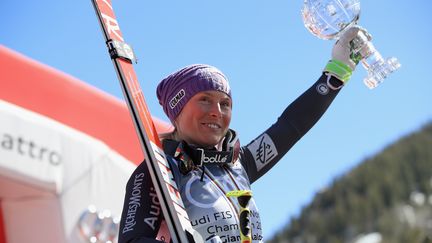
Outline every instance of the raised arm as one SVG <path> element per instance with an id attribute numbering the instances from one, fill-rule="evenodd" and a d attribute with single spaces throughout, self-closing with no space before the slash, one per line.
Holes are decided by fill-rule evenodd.
<path id="1" fill-rule="evenodd" d="M 315 83 L 284 110 L 282 114 L 273 125 L 246 146 L 242 147 L 241 154 L 242 162 L 249 176 L 251 183 L 257 180 L 278 162 L 292 147 L 299 140 L 313 127 L 326 111 L 340 90 L 349 79 L 360 59 L 352 54 L 351 41 L 361 32 L 365 33 L 370 38 L 365 29 L 355 27 L 345 32 L 335 44 L 332 51 L 332 58 L 325 67 L 322 75 Z"/>

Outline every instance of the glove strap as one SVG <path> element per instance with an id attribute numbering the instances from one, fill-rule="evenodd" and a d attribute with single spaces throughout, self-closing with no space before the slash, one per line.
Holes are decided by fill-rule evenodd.
<path id="1" fill-rule="evenodd" d="M 334 76 L 340 80 L 345 84 L 350 79 L 352 75 L 352 71 L 350 67 L 346 64 L 338 60 L 330 60 L 325 67 L 324 72 L 327 72 L 333 76 Z"/>

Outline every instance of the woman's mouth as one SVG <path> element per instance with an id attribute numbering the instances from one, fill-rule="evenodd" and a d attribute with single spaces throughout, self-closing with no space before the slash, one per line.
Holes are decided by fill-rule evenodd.
<path id="1" fill-rule="evenodd" d="M 221 128 L 221 126 L 215 123 L 204 123 L 204 125 L 208 127 L 213 129 L 217 129 Z"/>

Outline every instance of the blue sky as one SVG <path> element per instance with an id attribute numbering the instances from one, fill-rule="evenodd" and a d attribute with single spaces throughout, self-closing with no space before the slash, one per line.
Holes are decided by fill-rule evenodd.
<path id="1" fill-rule="evenodd" d="M 234 103 L 232 128 L 239 132 L 242 143 L 246 144 L 274 122 L 287 105 L 311 85 L 319 76 L 330 55 L 334 41 L 321 40 L 313 36 L 304 28 L 301 16 L 302 1 L 242 1 L 223 0 L 215 1 L 152 1 L 131 0 L 112 2 L 126 42 L 133 46 L 139 60 L 135 68 L 152 114 L 168 121 L 156 100 L 155 91 L 158 81 L 171 72 L 191 63 L 206 63 L 216 66 L 228 76 L 233 92 Z M 364 0 L 360 2 L 362 11 L 359 24 L 368 29 L 374 38 L 373 43 L 384 57 L 396 56 L 402 64 L 401 69 L 394 73 L 378 88 L 370 90 L 361 83 L 367 72 L 360 65 L 349 83 L 341 92 L 327 112 L 314 128 L 265 176 L 253 185 L 254 195 L 262 217 L 264 233 L 268 239 L 295 215 L 310 201 L 315 193 L 330 184 L 332 180 L 355 166 L 364 159 L 375 154 L 402 136 L 418 129 L 432 118 L 432 79 L 428 72 L 432 55 L 431 40 L 432 2 L 424 0 L 402 1 L 382 0 L 378 1 Z M 1 13 L 0 30 L 0 43 L 23 54 L 78 78 L 117 97 L 123 98 L 111 61 L 108 56 L 101 32 L 90 0 L 82 1 L 29 1 L 1 0 L 0 5 Z"/>

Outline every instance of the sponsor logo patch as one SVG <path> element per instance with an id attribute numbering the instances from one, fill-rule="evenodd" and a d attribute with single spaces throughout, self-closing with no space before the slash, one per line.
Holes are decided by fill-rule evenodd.
<path id="1" fill-rule="evenodd" d="M 123 235 L 124 234 L 130 231 L 133 231 L 136 224 L 136 214 L 141 206 L 141 196 L 144 173 L 140 173 L 140 174 L 135 175 L 133 187 L 128 203 L 128 209 L 125 221 L 125 224 L 122 230 Z"/>
<path id="2" fill-rule="evenodd" d="M 185 91 L 186 90 L 182 89 L 169 101 L 169 104 L 172 110 L 173 109 L 174 109 L 181 100 L 181 99 L 185 97 Z"/>
<path id="3" fill-rule="evenodd" d="M 278 153 L 275 145 L 271 138 L 265 133 L 264 133 L 250 144 L 247 147 L 253 155 L 257 168 L 258 172 L 260 170 L 278 155 Z"/>
<path id="4" fill-rule="evenodd" d="M 327 95 L 329 92 L 329 88 L 325 83 L 321 83 L 317 85 L 316 88 L 317 92 L 321 94 L 322 95 Z"/>
<path id="5" fill-rule="evenodd" d="M 215 154 L 217 155 L 207 157 L 204 155 L 203 159 L 202 157 L 202 162 L 205 163 L 223 163 L 227 162 L 228 158 L 228 155 L 223 156 L 219 154 Z"/>

